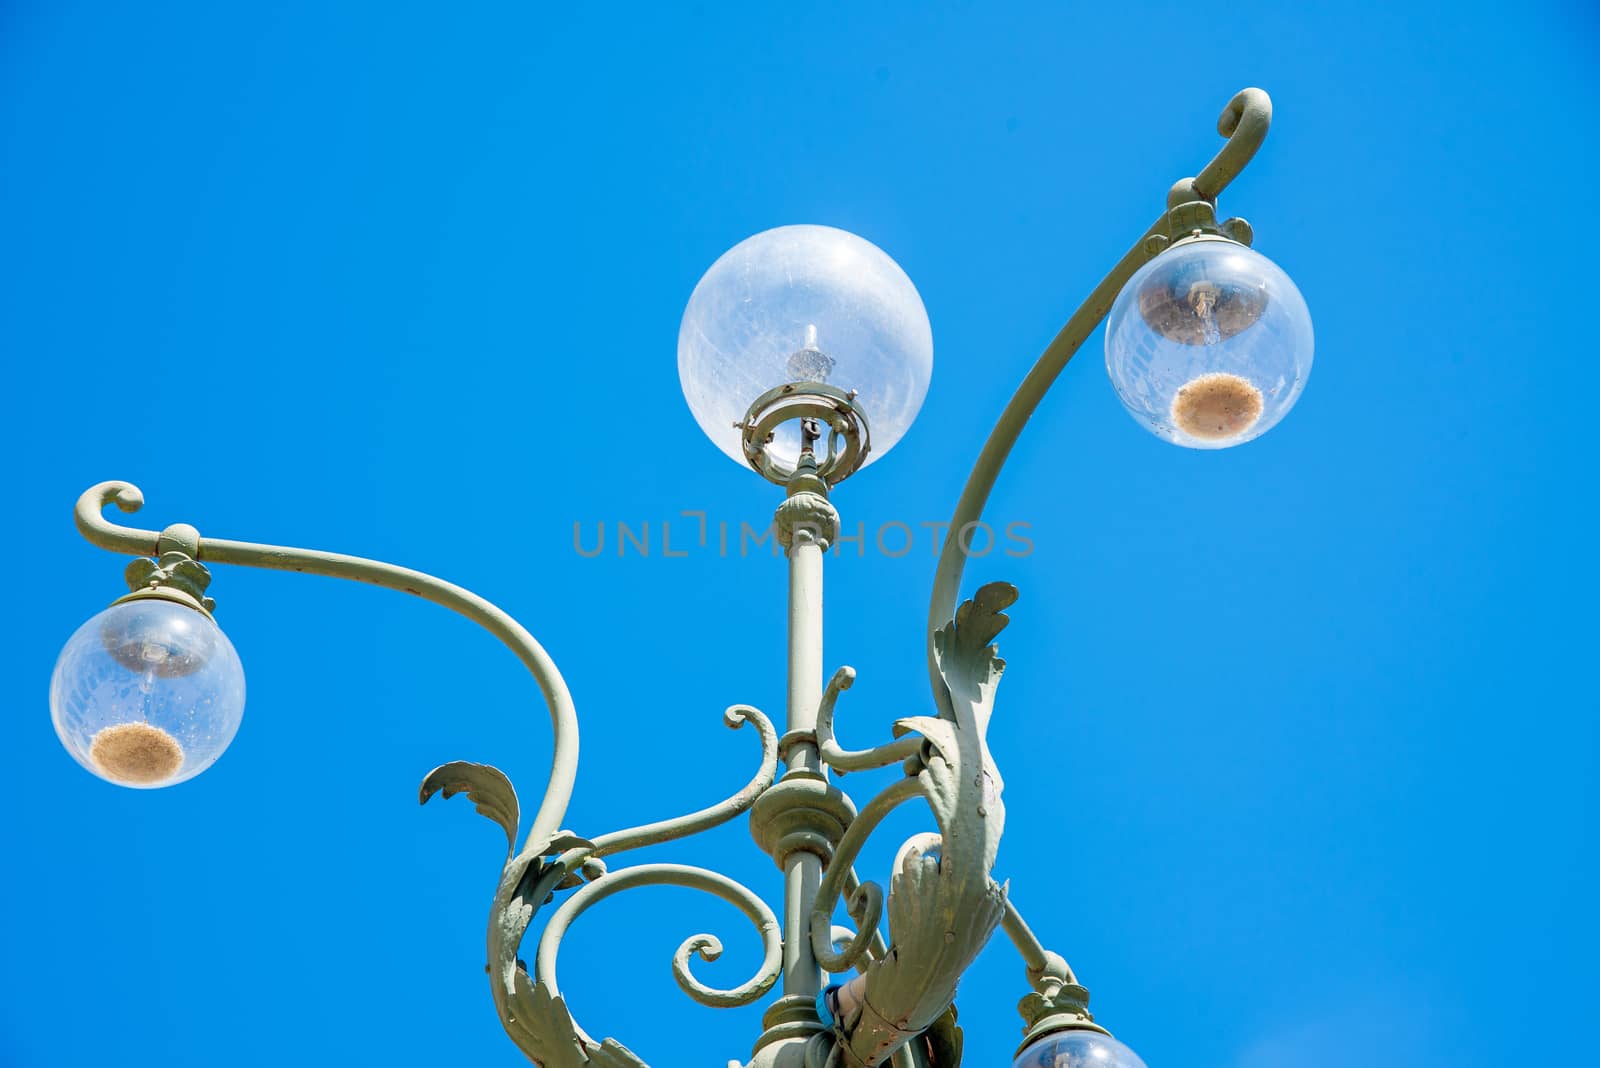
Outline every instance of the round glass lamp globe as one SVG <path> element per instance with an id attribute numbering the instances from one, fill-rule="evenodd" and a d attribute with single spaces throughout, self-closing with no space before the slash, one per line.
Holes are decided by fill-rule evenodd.
<path id="1" fill-rule="evenodd" d="M 1246 246 L 1221 238 L 1201 238 L 1179 243 L 1141 268 L 1120 292 L 1108 317 L 1105 338 L 1107 369 L 1121 401 L 1137 421 L 1162 438 L 1185 447 L 1209 450 L 1230 447 L 1256 438 L 1280 421 L 1299 398 L 1312 365 L 1313 335 L 1309 310 L 1294 283 L 1270 260 Z"/>
<path id="2" fill-rule="evenodd" d="M 1065 1030 L 1046 1035 L 1023 1050 L 1014 1060 L 1014 1068 L 1146 1068 L 1145 1063 L 1129 1047 L 1109 1036 L 1092 1030 Z"/>
<path id="3" fill-rule="evenodd" d="M 932 374 L 932 336 L 925 308 L 910 278 L 887 254 L 863 238 L 833 227 L 791 224 L 749 237 L 722 255 L 698 282 L 685 309 L 678 340 L 678 366 L 683 392 L 700 427 L 725 454 L 745 466 L 738 425 L 762 394 L 792 382 L 821 382 L 858 395 L 853 402 L 864 412 L 872 442 L 867 464 L 887 452 L 903 436 L 923 403 Z M 799 428 L 793 423 L 778 427 L 767 455 L 791 465 L 800 453 Z"/>
<path id="4" fill-rule="evenodd" d="M 165 787 L 190 779 L 213 764 L 233 739 L 241 723 L 245 694 L 243 669 L 234 647 L 213 620 L 193 608 L 164 599 L 148 598 L 116 604 L 89 620 L 70 638 L 58 659 L 51 682 L 52 721 L 64 746 L 80 764 L 106 781 L 135 788 Z"/>

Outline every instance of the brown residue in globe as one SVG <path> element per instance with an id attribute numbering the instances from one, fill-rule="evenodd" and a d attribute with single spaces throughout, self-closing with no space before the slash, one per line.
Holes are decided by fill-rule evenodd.
<path id="1" fill-rule="evenodd" d="M 1262 414 L 1264 404 L 1261 391 L 1245 378 L 1233 374 L 1218 372 L 1203 375 L 1192 380 L 1179 389 L 1172 403 L 1172 418 L 1179 428 L 1193 437 L 1204 440 L 1221 440 L 1239 435 L 1254 425 Z"/>
<path id="2" fill-rule="evenodd" d="M 94 764 L 105 776 L 118 782 L 135 785 L 150 785 L 164 781 L 177 772 L 183 762 L 184 754 L 181 744 L 165 730 L 145 722 L 129 722 L 103 728 L 93 736 L 89 755 Z"/>

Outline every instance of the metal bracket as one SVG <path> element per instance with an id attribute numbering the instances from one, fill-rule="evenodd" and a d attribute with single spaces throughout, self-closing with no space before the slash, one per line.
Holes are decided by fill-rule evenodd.
<path id="1" fill-rule="evenodd" d="M 744 454 L 751 467 L 771 482 L 787 486 L 797 473 L 797 465 L 773 457 L 768 449 L 778 426 L 795 420 L 815 419 L 829 427 L 826 453 L 817 459 L 817 474 L 829 485 L 836 485 L 862 466 L 870 452 L 870 433 L 865 414 L 855 402 L 856 393 L 818 382 L 794 382 L 772 389 L 758 397 L 739 424 Z"/>
<path id="2" fill-rule="evenodd" d="M 1249 247 L 1253 241 L 1253 228 L 1245 219 L 1236 217 L 1217 222 L 1214 204 L 1201 200 L 1183 202 L 1171 208 L 1162 220 L 1145 239 L 1144 251 L 1152 258 L 1164 251 L 1193 240 L 1206 239 L 1224 239 Z"/>
<path id="3" fill-rule="evenodd" d="M 150 599 L 167 600 L 193 609 L 211 618 L 216 602 L 204 594 L 211 580 L 210 570 L 181 550 L 162 551 L 159 560 L 143 557 L 131 561 L 123 574 L 131 592 L 115 600 L 114 604 Z"/>

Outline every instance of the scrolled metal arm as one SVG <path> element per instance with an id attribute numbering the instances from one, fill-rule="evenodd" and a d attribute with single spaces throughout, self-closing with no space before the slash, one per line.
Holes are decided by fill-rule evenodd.
<path id="1" fill-rule="evenodd" d="M 649 885 L 675 885 L 707 892 L 734 905 L 753 923 L 763 942 L 764 958 L 756 974 L 746 982 L 729 989 L 714 988 L 697 981 L 689 970 L 689 957 L 696 954 L 708 962 L 720 957 L 723 944 L 713 935 L 699 934 L 686 939 L 674 954 L 673 971 L 678 984 L 693 1000 L 712 1007 L 733 1007 L 751 1003 L 772 987 L 782 968 L 781 928 L 774 913 L 755 893 L 734 880 L 707 869 L 677 864 L 649 864 L 615 870 L 574 892 L 552 915 L 537 945 L 536 978 L 552 997 L 559 997 L 556 966 L 560 943 L 575 919 L 599 901 L 628 888 Z"/>
<path id="2" fill-rule="evenodd" d="M 1160 250 L 1151 248 L 1150 238 L 1164 233 L 1168 214 L 1164 211 L 1088 296 L 1046 348 L 1010 399 L 983 447 L 957 503 L 942 549 L 932 590 L 927 624 L 929 677 L 937 700 L 942 684 L 932 643 L 935 631 L 951 618 L 956 605 L 967 556 L 961 544 L 965 531 L 978 522 L 1006 459 L 1036 408 L 1074 354 L 1105 318 L 1120 291 L 1132 275 Z M 1271 120 L 1271 99 L 1261 89 L 1247 88 L 1235 95 L 1219 118 L 1218 130 L 1228 141 L 1197 177 L 1178 182 L 1169 194 L 1168 209 L 1186 200 L 1213 200 L 1237 177 L 1263 143 Z"/>
<path id="3" fill-rule="evenodd" d="M 730 728 L 737 729 L 747 723 L 753 723 L 759 733 L 762 746 L 762 762 L 755 775 L 745 787 L 724 801 L 691 814 L 597 836 L 588 855 L 599 858 L 646 846 L 681 839 L 726 823 L 750 808 L 756 800 L 774 782 L 778 758 L 778 737 L 772 722 L 757 709 L 747 705 L 735 705 L 725 710 L 724 721 Z"/>
<path id="4" fill-rule="evenodd" d="M 1264 142 L 1269 129 L 1272 115 L 1271 99 L 1266 92 L 1257 88 L 1245 88 L 1235 95 L 1223 111 L 1218 121 L 1218 133 L 1228 140 L 1212 160 L 1190 183 L 1192 191 L 1201 199 L 1212 201 L 1241 173 Z"/>
<path id="5" fill-rule="evenodd" d="M 546 792 L 528 834 L 525 848 L 531 848 L 553 837 L 564 818 L 575 783 L 579 746 L 576 712 L 566 684 L 549 655 L 524 627 L 508 614 L 477 594 L 422 572 L 371 559 L 307 549 L 200 537 L 193 527 L 178 525 L 159 532 L 121 526 L 106 519 L 102 510 L 112 503 L 125 513 L 137 512 L 145 502 L 141 491 L 130 483 L 108 480 L 81 494 L 74 511 L 77 528 L 90 543 L 112 552 L 153 557 L 168 547 L 180 548 L 201 562 L 230 564 L 359 581 L 421 597 L 468 618 L 491 633 L 516 654 L 536 680 L 548 707 L 554 736 L 551 772 Z"/>
<path id="6" fill-rule="evenodd" d="M 752 919 L 762 936 L 767 955 L 760 971 L 746 983 L 726 991 L 699 983 L 688 969 L 691 954 L 713 961 L 723 952 L 720 940 L 710 935 L 694 935 L 680 946 L 674 958 L 674 973 L 682 989 L 697 1001 L 717 1008 L 746 1004 L 765 993 L 781 970 L 781 940 L 774 915 L 747 889 L 714 873 L 678 865 L 641 865 L 608 872 L 599 857 L 684 837 L 719 825 L 746 811 L 773 781 L 777 759 L 777 735 L 769 719 L 753 706 L 735 705 L 724 711 L 724 724 L 733 729 L 752 723 L 760 734 L 763 758 L 756 774 L 744 788 L 722 802 L 690 814 L 596 837 L 590 841 L 565 832 L 518 853 L 513 849 L 519 812 L 514 789 L 505 775 L 493 767 L 458 762 L 442 766 L 424 778 L 419 798 L 466 793 L 481 813 L 506 828 L 509 851 L 490 913 L 488 944 L 492 990 L 506 1032 L 532 1060 L 549 1068 L 590 1065 L 600 1068 L 635 1068 L 643 1064 L 611 1037 L 596 1044 L 574 1020 L 555 984 L 555 958 L 560 942 L 575 918 L 601 899 L 632 886 L 674 884 L 705 890 L 734 903 Z M 580 886 L 579 870 L 592 881 L 575 892 L 551 916 L 539 940 L 537 973 L 530 975 L 516 956 L 524 935 L 538 909 L 560 890 Z"/>
<path id="7" fill-rule="evenodd" d="M 830 681 L 819 704 L 816 733 L 820 758 L 834 771 L 841 774 L 856 770 L 863 770 L 889 766 L 921 753 L 925 741 L 917 734 L 908 734 L 888 744 L 867 750 L 845 751 L 838 743 L 834 733 L 835 705 L 840 694 L 852 686 L 856 676 L 855 670 L 849 666 L 839 668 Z"/>
<path id="8" fill-rule="evenodd" d="M 867 951 L 882 916 L 884 902 L 881 887 L 871 882 L 862 882 L 851 894 L 848 911 L 857 924 L 856 936 L 837 950 L 831 918 L 856 857 L 870 835 L 888 814 L 905 801 L 923 794 L 922 784 L 912 777 L 898 781 L 883 791 L 851 822 L 835 851 L 818 890 L 810 919 L 809 930 L 814 956 L 825 971 L 838 972 L 852 969 Z"/>

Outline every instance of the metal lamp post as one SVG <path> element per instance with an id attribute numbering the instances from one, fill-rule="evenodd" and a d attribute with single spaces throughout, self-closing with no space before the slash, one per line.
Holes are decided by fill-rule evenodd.
<path id="1" fill-rule="evenodd" d="M 671 884 L 704 890 L 733 904 L 754 924 L 765 951 L 758 973 L 736 988 L 712 989 L 692 975 L 690 957 L 713 960 L 722 950 L 716 937 L 696 934 L 677 949 L 672 970 L 685 993 L 706 1006 L 745 1006 L 777 988 L 749 1066 L 942 1068 L 960 1063 L 962 1042 L 953 1004 L 958 980 L 998 927 L 1020 950 L 1030 990 L 1020 1003 L 1025 1035 L 1016 1063 L 1057 1067 L 1142 1068 L 1142 1062 L 1093 1020 L 1086 992 L 1062 957 L 1045 949 L 990 875 L 1003 827 L 1002 783 L 984 738 L 1003 664 L 994 645 L 1017 590 L 992 582 L 957 606 L 969 539 L 1012 445 L 1065 364 L 1108 314 L 1107 367 L 1128 410 L 1163 438 L 1207 449 L 1248 441 L 1280 419 L 1302 389 L 1311 358 L 1310 322 L 1298 293 L 1275 266 L 1250 250 L 1251 228 L 1240 219 L 1217 220 L 1214 201 L 1262 144 L 1271 118 L 1267 94 L 1246 88 L 1227 105 L 1218 126 L 1227 143 L 1202 172 L 1171 187 L 1164 210 L 1077 310 L 1022 382 L 980 453 L 944 539 L 929 609 L 930 714 L 896 720 L 891 741 L 863 750 L 844 749 L 835 733 L 836 704 L 856 676 L 847 666 L 822 683 L 823 556 L 840 529 L 830 490 L 894 443 L 920 405 L 932 349 L 919 298 L 894 263 L 857 237 L 801 226 L 757 236 L 729 253 L 754 257 L 726 277 L 748 280 L 772 248 L 834 273 L 785 293 L 819 298 L 845 308 L 831 336 L 800 312 L 806 329 L 786 341 L 770 335 L 748 298 L 731 299 L 709 271 L 686 312 L 679 364 L 691 405 L 719 445 L 786 490 L 774 523 L 788 560 L 788 683 L 785 733 L 754 708 L 735 704 L 723 717 L 730 728 L 751 727 L 760 738 L 761 764 L 746 786 L 719 804 L 685 816 L 586 838 L 562 828 L 577 771 L 578 721 L 566 684 L 545 651 L 519 623 L 478 595 L 424 573 L 354 556 L 204 537 L 187 524 L 150 532 L 109 522 L 105 506 L 136 512 L 144 499 L 129 483 L 102 482 L 77 501 L 76 526 L 93 545 L 137 557 L 126 571 L 131 591 L 69 640 L 52 681 L 52 715 L 68 751 L 97 775 L 128 786 L 166 786 L 204 770 L 231 740 L 243 708 L 243 671 L 211 614 L 209 564 L 235 564 L 357 580 L 423 597 L 479 623 L 520 657 L 541 689 L 554 731 L 553 763 L 543 798 L 519 847 L 520 811 L 513 785 L 495 767 L 458 761 L 433 769 L 422 782 L 420 799 L 464 793 L 507 833 L 508 853 L 490 912 L 487 943 L 491 992 L 507 1034 L 530 1059 L 549 1068 L 642 1066 L 625 1046 L 582 1029 L 564 1003 L 556 977 L 560 940 L 575 918 L 603 898 L 638 885 Z M 693 835 L 748 813 L 753 836 L 784 873 L 784 909 L 780 918 L 753 891 L 711 870 L 675 864 L 607 865 L 627 850 Z M 864 842 L 891 809 L 918 797 L 930 808 L 937 831 L 914 836 L 899 849 L 886 893 L 852 867 Z M 859 809 L 829 774 L 899 765 L 905 775 Z M 530 967 L 519 959 L 526 933 L 547 904 Z M 716 422 L 718 402 L 747 406 L 742 417 Z M 842 900 L 855 929 L 833 923 Z M 731 323 L 737 342 L 711 336 Z"/>

